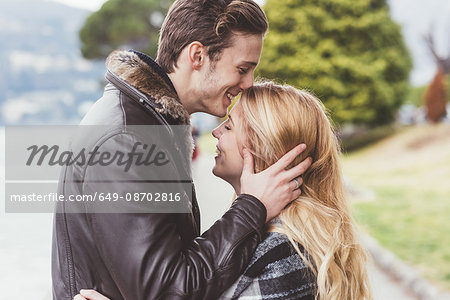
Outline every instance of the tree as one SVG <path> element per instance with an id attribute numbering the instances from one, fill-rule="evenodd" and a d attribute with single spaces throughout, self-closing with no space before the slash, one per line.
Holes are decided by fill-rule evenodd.
<path id="1" fill-rule="evenodd" d="M 446 108 L 447 102 L 447 93 L 446 80 L 445 75 L 450 75 L 450 51 L 447 56 L 443 56 L 439 55 L 434 43 L 433 37 L 430 31 L 425 37 L 425 40 L 432 55 L 435 61 L 437 66 L 437 70 L 434 78 L 428 87 L 426 92 L 424 96 L 424 102 L 426 107 L 427 113 L 427 119 L 431 122 L 436 123 L 442 120 L 447 114 Z"/>
<path id="2" fill-rule="evenodd" d="M 408 89 L 408 78 L 412 65 L 409 53 L 405 45 L 399 26 L 391 20 L 386 0 L 285 0 L 268 0 L 264 6 L 269 22 L 269 32 L 265 40 L 261 62 L 259 68 L 259 75 L 266 78 L 274 78 L 301 88 L 311 89 L 324 103 L 336 122 L 376 125 L 384 124 L 393 120 L 396 110 L 403 102 Z"/>
<path id="3" fill-rule="evenodd" d="M 113 50 L 120 48 L 131 48 L 142 51 L 151 56 L 155 57 L 156 55 L 159 30 L 173 0 L 108 0 L 99 10 L 88 17 L 80 31 L 81 49 L 82 54 L 85 58 L 92 59 L 103 59 Z"/>
<path id="4" fill-rule="evenodd" d="M 446 109 L 446 95 L 445 76 L 443 71 L 439 67 L 433 80 L 428 87 L 425 93 L 424 98 L 425 105 L 427 109 L 427 118 L 430 122 L 437 123 L 441 121 L 447 114 Z"/>

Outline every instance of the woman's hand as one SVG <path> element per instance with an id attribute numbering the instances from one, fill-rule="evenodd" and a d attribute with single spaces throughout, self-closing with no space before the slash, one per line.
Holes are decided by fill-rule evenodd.
<path id="1" fill-rule="evenodd" d="M 87 290 L 86 289 L 82 289 L 81 291 L 80 289 L 80 294 L 76 295 L 73 300 L 111 300 L 108 298 L 96 291 L 91 289 Z"/>

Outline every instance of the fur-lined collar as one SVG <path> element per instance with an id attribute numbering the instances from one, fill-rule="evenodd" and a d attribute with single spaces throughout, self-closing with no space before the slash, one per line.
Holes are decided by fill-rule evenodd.
<path id="1" fill-rule="evenodd" d="M 182 105 L 170 80 L 161 68 L 148 56 L 142 53 L 132 50 L 128 51 L 124 50 L 116 50 L 109 55 L 106 61 L 106 65 L 109 70 L 114 73 L 140 91 L 154 99 L 158 112 L 169 116 L 176 120 L 180 120 L 182 124 L 190 124 L 190 117 L 187 111 Z"/>

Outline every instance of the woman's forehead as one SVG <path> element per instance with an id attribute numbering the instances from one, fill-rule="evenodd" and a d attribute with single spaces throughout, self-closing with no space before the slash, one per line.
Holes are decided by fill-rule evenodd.
<path id="1" fill-rule="evenodd" d="M 234 119 L 240 117 L 241 111 L 242 110 L 241 105 L 242 98 L 235 103 L 229 114 Z"/>

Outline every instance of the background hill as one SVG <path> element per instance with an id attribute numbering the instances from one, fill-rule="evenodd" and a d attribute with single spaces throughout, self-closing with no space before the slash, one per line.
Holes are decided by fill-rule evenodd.
<path id="1" fill-rule="evenodd" d="M 41 0 L 16 0 L 14 1 L 0 1 L 0 38 L 2 42 L 0 46 L 0 124 L 35 123 L 77 123 L 88 108 L 101 94 L 101 85 L 99 81 L 103 78 L 104 68 L 103 62 L 93 62 L 82 59 L 79 48 L 78 31 L 90 11 L 66 6 L 58 3 Z"/>

